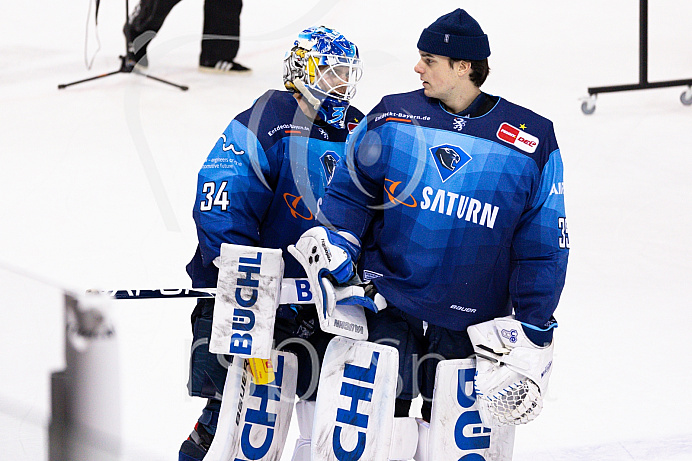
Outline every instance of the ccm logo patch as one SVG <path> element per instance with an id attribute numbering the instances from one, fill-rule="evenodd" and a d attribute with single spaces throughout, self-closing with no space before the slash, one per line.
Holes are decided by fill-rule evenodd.
<path id="1" fill-rule="evenodd" d="M 530 153 L 534 153 L 539 143 L 539 139 L 505 122 L 498 128 L 497 136 L 499 139 L 515 146 L 521 150 Z"/>

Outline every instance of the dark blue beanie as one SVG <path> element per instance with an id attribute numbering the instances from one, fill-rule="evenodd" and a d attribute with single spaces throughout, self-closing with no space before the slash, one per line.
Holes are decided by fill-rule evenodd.
<path id="1" fill-rule="evenodd" d="M 417 45 L 418 49 L 425 52 L 461 60 L 476 61 L 486 59 L 490 54 L 490 50 L 488 38 L 478 23 L 464 9 L 459 9 L 442 16 L 422 32 Z"/>

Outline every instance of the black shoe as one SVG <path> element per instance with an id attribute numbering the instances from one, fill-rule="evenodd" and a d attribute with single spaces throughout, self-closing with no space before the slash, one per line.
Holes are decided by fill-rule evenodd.
<path id="1" fill-rule="evenodd" d="M 139 37 L 133 37 L 132 34 L 131 25 L 129 22 L 124 25 L 123 30 L 126 40 L 127 48 L 127 52 L 124 63 L 124 69 L 130 72 L 134 70 L 146 70 L 148 66 L 147 46 L 148 42 L 143 46 L 136 48 L 135 43 L 135 38 L 139 38 L 145 35 L 144 33 Z"/>
<path id="2" fill-rule="evenodd" d="M 206 61 L 204 60 L 200 62 L 199 69 L 204 72 L 217 73 L 239 73 L 248 72 L 252 70 L 234 61 L 227 61 L 223 60 L 215 61 Z"/>
<path id="3" fill-rule="evenodd" d="M 204 458 L 213 440 L 214 436 L 207 431 L 204 426 L 198 422 L 190 436 L 182 444 L 179 453 L 179 461 L 198 461 Z"/>
<path id="4" fill-rule="evenodd" d="M 127 72 L 142 72 L 147 70 L 148 66 L 148 59 L 146 54 L 138 60 L 135 54 L 128 52 L 123 63 L 123 70 Z"/>

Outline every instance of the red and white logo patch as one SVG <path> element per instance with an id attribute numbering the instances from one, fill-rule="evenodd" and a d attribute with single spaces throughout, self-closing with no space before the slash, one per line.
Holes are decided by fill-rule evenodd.
<path id="1" fill-rule="evenodd" d="M 521 150 L 530 153 L 534 153 L 536 150 L 539 143 L 539 139 L 505 122 L 498 128 L 497 136 L 499 139 L 515 146 Z"/>

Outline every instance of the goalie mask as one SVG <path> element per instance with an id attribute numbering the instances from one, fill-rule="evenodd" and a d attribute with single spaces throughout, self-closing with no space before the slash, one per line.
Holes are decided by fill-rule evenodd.
<path id="1" fill-rule="evenodd" d="M 292 48 L 286 55 L 284 62 L 284 73 L 283 78 L 286 89 L 300 93 L 318 113 L 325 122 L 343 129 L 345 113 L 356 91 L 356 84 L 362 76 L 362 66 L 357 47 L 338 32 L 323 26 L 306 29 L 300 33 Z"/>

